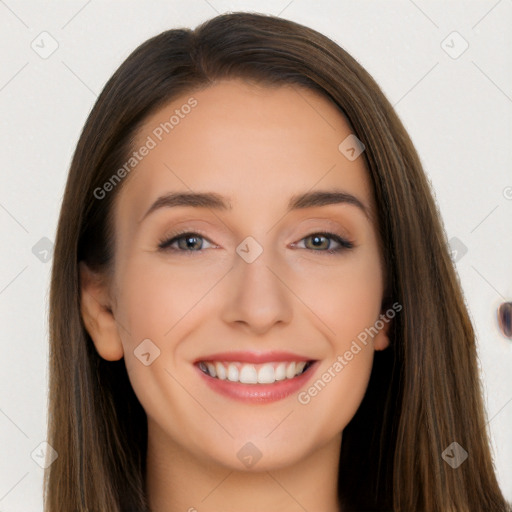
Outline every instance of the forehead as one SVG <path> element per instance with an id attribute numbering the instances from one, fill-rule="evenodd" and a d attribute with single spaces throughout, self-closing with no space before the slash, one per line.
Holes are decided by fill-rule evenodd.
<path id="1" fill-rule="evenodd" d="M 163 193 L 174 191 L 215 192 L 230 197 L 233 210 L 244 208 L 261 215 L 271 206 L 286 208 L 290 196 L 316 189 L 340 188 L 357 196 L 372 210 L 371 191 L 363 157 L 350 161 L 338 147 L 353 132 L 340 111 L 328 98 L 308 89 L 290 85 L 271 87 L 249 84 L 241 80 L 227 80 L 190 94 L 185 94 L 169 103 L 148 118 L 138 132 L 133 147 L 134 151 L 147 147 L 130 176 L 117 201 L 118 215 L 126 222 L 140 219 L 152 202 Z"/>

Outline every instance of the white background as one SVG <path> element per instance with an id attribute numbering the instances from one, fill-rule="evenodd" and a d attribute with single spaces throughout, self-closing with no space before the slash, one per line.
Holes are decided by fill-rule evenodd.
<path id="1" fill-rule="evenodd" d="M 293 0 L 232 2 L 219 0 L 120 2 L 90 0 L 46 3 L 0 0 L 0 109 L 1 158 L 0 163 L 0 221 L 2 240 L 0 267 L 1 354 L 0 361 L 0 512 L 42 511 L 42 469 L 31 459 L 31 453 L 46 438 L 47 362 L 48 337 L 47 308 L 50 262 L 43 262 L 31 250 L 45 236 L 52 242 L 71 156 L 86 118 L 105 82 L 134 48 L 150 37 L 170 28 L 192 27 L 221 12 L 240 10 L 274 14 L 303 23 L 329 36 L 348 51 L 371 73 L 396 109 L 415 143 L 436 195 L 448 237 L 456 237 L 469 249 L 456 265 L 479 340 L 479 352 L 488 418 L 499 481 L 507 499 L 512 501 L 512 345 L 497 329 L 496 310 L 500 302 L 512 300 L 512 171 L 512 0 L 455 2 L 418 0 L 364 1 Z M 50 49 L 51 39 L 39 35 L 45 30 L 59 43 L 56 51 L 44 60 L 32 49 L 31 42 Z M 470 47 L 455 59 L 444 50 L 459 54 L 466 40 Z"/>

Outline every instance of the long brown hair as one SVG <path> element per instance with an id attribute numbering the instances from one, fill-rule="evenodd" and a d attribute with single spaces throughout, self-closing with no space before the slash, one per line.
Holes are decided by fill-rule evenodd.
<path id="1" fill-rule="evenodd" d="M 126 59 L 105 86 L 87 120 L 73 157 L 62 204 L 55 243 L 50 295 L 50 357 L 48 442 L 60 455 L 45 473 L 45 512 L 96 511 L 149 511 L 144 485 L 147 434 L 146 415 L 130 384 L 123 360 L 110 362 L 100 358 L 81 319 L 78 262 L 83 260 L 94 269 L 106 272 L 113 267 L 112 205 L 124 182 L 100 199 L 95 193 L 129 157 L 137 130 L 148 116 L 177 96 L 211 85 L 218 79 L 240 78 L 268 85 L 288 84 L 309 88 L 331 99 L 351 125 L 353 133 L 361 140 L 377 206 L 379 230 L 389 287 L 386 301 L 398 301 L 404 308 L 393 320 L 389 349 L 376 353 L 369 385 L 361 406 L 344 431 L 340 456 L 339 495 L 346 510 L 443 511 L 511 511 L 499 489 L 492 461 L 477 365 L 475 336 L 448 248 L 446 235 L 429 185 L 412 142 L 395 112 L 371 76 L 349 54 L 324 35 L 299 24 L 273 16 L 247 13 L 234 13 L 217 16 L 194 29 L 171 29 L 143 43 Z M 454 441 L 469 453 L 467 460 L 454 470 L 440 455 Z"/>

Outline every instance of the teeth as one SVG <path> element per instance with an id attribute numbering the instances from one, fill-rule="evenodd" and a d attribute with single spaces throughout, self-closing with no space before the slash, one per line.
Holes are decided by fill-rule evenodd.
<path id="1" fill-rule="evenodd" d="M 250 365 L 244 365 L 240 371 L 239 380 L 242 383 L 257 383 L 258 381 L 258 374 L 254 366 Z"/>
<path id="2" fill-rule="evenodd" d="M 239 380 L 239 372 L 237 367 L 233 364 L 229 364 L 228 369 L 227 376 L 228 380 L 235 382 Z"/>
<path id="3" fill-rule="evenodd" d="M 258 383 L 266 384 L 275 382 L 275 372 L 273 366 L 270 364 L 264 364 L 260 369 L 258 373 Z"/>
<path id="4" fill-rule="evenodd" d="M 303 372 L 304 369 L 306 365 L 306 362 L 304 361 L 300 361 L 302 362 L 296 363 L 296 373 L 297 375 Z"/>
<path id="5" fill-rule="evenodd" d="M 204 372 L 212 377 L 233 382 L 238 382 L 246 384 L 271 384 L 275 382 L 287 379 L 291 379 L 303 373 L 308 363 L 304 361 L 298 362 L 280 362 L 260 364 L 256 365 L 237 362 L 221 363 L 223 362 L 200 362 L 198 366 Z"/>
<path id="6" fill-rule="evenodd" d="M 295 376 L 295 372 L 296 366 L 295 362 L 293 362 L 289 364 L 286 369 L 286 377 L 289 379 L 294 377 Z"/>
<path id="7" fill-rule="evenodd" d="M 213 377 L 217 376 L 216 377 L 221 380 L 225 380 L 227 376 L 225 368 L 221 363 L 217 362 L 215 365 L 216 375 L 215 375 L 211 373 L 209 374 Z"/>
<path id="8" fill-rule="evenodd" d="M 216 377 L 216 369 L 215 367 L 212 363 L 208 362 L 206 364 L 208 371 L 211 376 Z"/>
<path id="9" fill-rule="evenodd" d="M 284 363 L 282 363 L 278 365 L 275 370 L 275 380 L 280 381 L 280 380 L 284 380 L 286 377 L 286 364 Z"/>

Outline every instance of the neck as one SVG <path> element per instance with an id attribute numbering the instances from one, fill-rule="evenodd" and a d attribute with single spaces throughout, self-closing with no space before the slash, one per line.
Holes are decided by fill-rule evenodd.
<path id="1" fill-rule="evenodd" d="M 242 471 L 215 464 L 204 459 L 199 459 L 182 447 L 178 446 L 167 437 L 148 419 L 148 441 L 146 483 L 151 512 L 212 512 L 226 509 L 227 504 L 230 510 L 242 510 L 246 512 L 259 512 L 263 510 L 285 512 L 304 512 L 304 510 L 321 510 L 325 512 L 340 512 L 341 508 L 337 496 L 337 484 L 341 434 L 330 440 L 324 445 L 304 458 L 287 466 L 260 472 L 254 470 Z"/>

